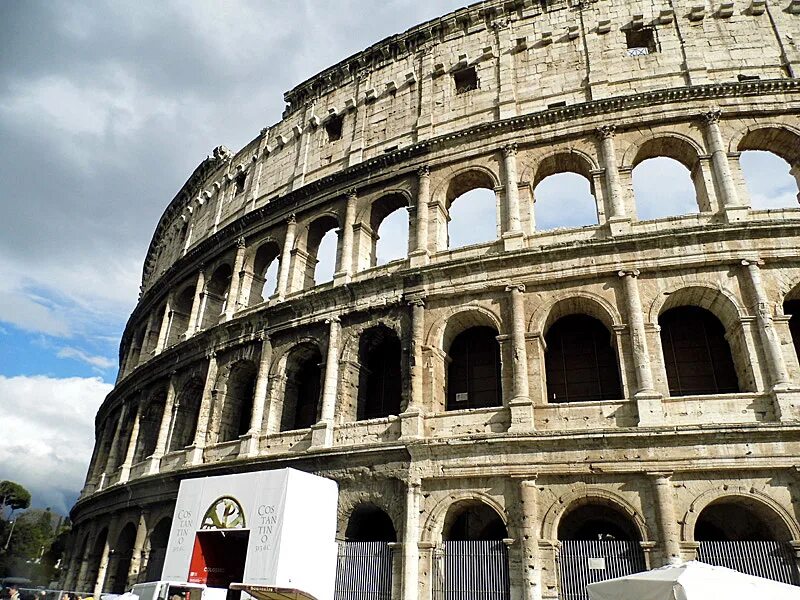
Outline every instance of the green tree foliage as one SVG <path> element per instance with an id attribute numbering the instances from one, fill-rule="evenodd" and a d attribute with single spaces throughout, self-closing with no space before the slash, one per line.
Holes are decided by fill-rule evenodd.
<path id="1" fill-rule="evenodd" d="M 11 512 L 20 509 L 24 509 L 30 507 L 31 496 L 27 489 L 15 482 L 5 480 L 0 482 L 0 515 L 5 515 L 6 509 L 10 508 Z"/>

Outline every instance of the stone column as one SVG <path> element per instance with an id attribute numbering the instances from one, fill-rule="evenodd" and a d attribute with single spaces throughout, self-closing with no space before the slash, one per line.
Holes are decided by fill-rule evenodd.
<path id="1" fill-rule="evenodd" d="M 227 303 L 225 309 L 225 321 L 230 320 L 238 309 L 240 305 L 239 298 L 242 287 L 242 282 L 246 274 L 243 268 L 246 249 L 246 245 L 244 237 L 240 237 L 237 241 L 237 246 Z"/>
<path id="2" fill-rule="evenodd" d="M 505 250 L 514 250 L 523 247 L 524 237 L 521 226 L 518 174 L 517 167 L 517 143 L 511 143 L 502 148 L 504 163 L 505 185 L 505 196 L 507 208 L 507 228 L 502 235 Z"/>
<path id="3" fill-rule="evenodd" d="M 330 447 L 333 442 L 333 428 L 336 406 L 339 370 L 339 342 L 341 327 L 339 317 L 333 317 L 325 321 L 329 324 L 329 337 L 325 368 L 320 421 L 312 427 L 312 447 Z"/>
<path id="4" fill-rule="evenodd" d="M 354 189 L 348 191 L 346 197 L 346 206 L 341 238 L 341 246 L 339 254 L 339 263 L 337 272 L 334 276 L 335 283 L 345 283 L 349 281 L 353 273 L 353 254 L 354 228 L 357 198 L 357 193 Z"/>
<path id="5" fill-rule="evenodd" d="M 115 523 L 112 521 L 108 528 L 106 537 L 100 559 L 98 569 L 97 578 L 95 582 L 87 582 L 93 586 L 93 597 L 99 599 L 104 586 L 109 563 L 110 553 L 110 548 L 109 537 Z"/>
<path id="6" fill-rule="evenodd" d="M 170 432 L 170 428 L 174 418 L 176 391 L 175 381 L 174 379 L 175 373 L 173 372 L 170 376 L 168 387 L 157 439 L 154 451 L 151 457 L 151 462 L 148 471 L 151 475 L 159 472 L 161 459 L 166 452 Z"/>
<path id="7" fill-rule="evenodd" d="M 654 389 L 653 378 L 643 312 L 638 282 L 639 269 L 621 270 L 617 273 L 623 283 L 623 292 L 625 301 L 637 388 L 634 394 L 637 404 L 639 415 L 639 426 L 649 426 L 662 424 L 664 418 L 661 395 Z"/>
<path id="8" fill-rule="evenodd" d="M 521 540 L 523 579 L 523 600 L 542 600 L 542 588 L 541 565 L 539 554 L 539 515 L 537 499 L 538 491 L 535 478 L 527 478 L 519 481 L 519 489 L 521 521 Z"/>
<path id="9" fill-rule="evenodd" d="M 419 600 L 419 526 L 421 498 L 421 482 L 419 478 L 409 477 L 406 496 L 405 524 L 403 542 L 403 600 Z"/>
<path id="10" fill-rule="evenodd" d="M 524 305 L 524 299 L 525 285 L 517 283 L 506 286 L 506 291 L 510 292 L 512 324 L 511 331 L 511 343 L 513 378 L 513 397 L 509 405 L 511 413 L 511 423 L 509 431 L 513 432 L 524 431 L 531 431 L 534 427 L 531 398 L 530 400 L 526 332 L 526 323 Z"/>
<path id="11" fill-rule="evenodd" d="M 680 546 L 680 536 L 678 528 L 678 523 L 675 511 L 673 488 L 671 480 L 671 473 L 648 473 L 653 478 L 659 524 L 659 529 L 662 541 L 662 547 L 667 564 L 679 564 L 682 560 Z"/>
<path id="12" fill-rule="evenodd" d="M 291 215 L 286 224 L 285 238 L 280 261 L 277 291 L 277 297 L 279 301 L 283 300 L 288 292 L 288 287 L 289 277 L 291 270 L 291 256 L 294 245 L 296 230 L 296 221 L 294 215 Z"/>
<path id="13" fill-rule="evenodd" d="M 627 231 L 630 220 L 626 213 L 622 188 L 620 182 L 614 137 L 616 129 L 614 125 L 598 127 L 597 134 L 601 141 L 603 163 L 605 172 L 608 203 L 607 220 L 611 234 L 616 235 Z"/>
<path id="14" fill-rule="evenodd" d="M 134 545 L 132 551 L 131 561 L 127 575 L 127 579 L 125 587 L 126 590 L 138 581 L 140 571 L 142 564 L 143 551 L 147 536 L 146 512 L 142 512 L 139 517 Z"/>
<path id="15" fill-rule="evenodd" d="M 160 353 L 164 350 L 167 341 L 171 323 L 172 307 L 174 303 L 174 290 L 171 290 L 167 297 L 158 338 L 154 352 L 156 355 Z"/>
<path id="16" fill-rule="evenodd" d="M 263 429 L 264 412 L 265 408 L 269 378 L 269 373 L 272 357 L 272 347 L 269 336 L 263 335 L 258 371 L 255 385 L 251 421 L 247 434 L 248 438 L 242 445 L 242 451 L 248 456 L 257 456 L 259 451 L 259 439 Z"/>
<path id="17" fill-rule="evenodd" d="M 118 455 L 120 450 L 119 445 L 119 440 L 122 430 L 122 428 L 127 417 L 127 413 L 129 408 L 127 404 L 123 404 L 120 413 L 119 419 L 115 425 L 114 434 L 112 438 L 108 456 L 105 464 L 103 481 L 115 469 L 118 462 Z M 104 485 L 105 481 L 102 482 Z"/>
<path id="18" fill-rule="evenodd" d="M 96 528 L 93 524 L 90 528 L 86 536 L 83 554 L 79 558 L 80 562 L 77 577 L 74 584 L 75 591 L 86 591 L 81 588 L 88 585 L 85 581 L 89 565 L 91 554 L 94 544 L 96 533 Z"/>
<path id="19" fill-rule="evenodd" d="M 418 266 L 427 264 L 429 253 L 428 245 L 429 215 L 428 207 L 430 199 L 430 169 L 426 166 L 422 166 L 417 170 L 418 182 L 416 209 L 416 247 L 409 257 L 411 266 Z"/>
<path id="20" fill-rule="evenodd" d="M 748 207 L 742 204 L 739 198 L 731 171 L 725 146 L 719 126 L 721 111 L 717 109 L 706 112 L 702 116 L 705 126 L 706 139 L 710 150 L 715 182 L 717 187 L 717 192 L 726 220 L 733 222 L 742 220 L 747 217 Z"/>
<path id="21" fill-rule="evenodd" d="M 758 260 L 742 260 L 741 265 L 745 267 L 751 299 L 751 310 L 755 314 L 759 335 L 764 352 L 767 365 L 767 374 L 770 390 L 774 397 L 776 416 L 781 420 L 796 420 L 800 415 L 798 408 L 800 397 L 789 391 L 792 387 L 791 380 L 781 346 L 780 338 L 776 332 L 772 316 L 769 309 L 769 300 L 764 289 Z"/>
<path id="22" fill-rule="evenodd" d="M 199 321 L 202 315 L 201 304 L 203 303 L 205 282 L 205 275 L 203 267 L 201 266 L 198 272 L 194 297 L 188 321 L 188 325 L 185 337 L 187 338 L 194 334 L 199 327 Z"/>
<path id="23" fill-rule="evenodd" d="M 217 362 L 216 353 L 212 351 L 208 356 L 208 367 L 197 421 L 197 425 L 194 442 L 190 452 L 188 463 L 194 465 L 203 463 L 203 453 L 206 443 L 212 409 L 216 392 L 215 387 L 218 367 Z"/>
<path id="24" fill-rule="evenodd" d="M 410 395 L 406 409 L 400 416 L 401 420 L 401 439 L 415 439 L 424 435 L 423 407 L 424 400 L 423 396 L 424 362 L 422 350 L 424 338 L 424 296 L 414 296 L 408 298 L 408 303 L 411 308 L 411 323 L 410 379 Z"/>
<path id="25" fill-rule="evenodd" d="M 130 470 L 135 458 L 135 454 L 139 436 L 140 424 L 145 403 L 144 399 L 140 399 L 138 405 L 126 451 L 125 457 L 121 466 L 121 470 L 119 480 L 120 483 L 125 482 L 129 479 Z"/>

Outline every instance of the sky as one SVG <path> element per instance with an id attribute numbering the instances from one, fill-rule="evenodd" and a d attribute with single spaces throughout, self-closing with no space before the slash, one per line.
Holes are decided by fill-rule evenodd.
<path id="1" fill-rule="evenodd" d="M 93 446 L 93 416 L 116 378 L 120 335 L 138 296 L 143 258 L 160 215 L 195 167 L 220 143 L 237 150 L 281 117 L 284 92 L 323 69 L 385 37 L 462 6 L 464 0 L 275 0 L 249 1 L 163 0 L 159 2 L 8 0 L 0 3 L 0 250 L 0 412 L 6 430 L 0 444 L 0 478 L 18 481 L 32 492 L 34 505 L 66 513 L 81 489 Z M 536 189 L 538 226 L 542 228 L 591 224 L 596 218 L 587 183 L 575 175 L 545 180 Z M 494 199 L 485 195 L 472 201 L 461 199 L 454 204 L 451 243 L 458 246 L 494 238 Z M 403 214 L 393 216 L 380 230 L 379 263 L 403 257 L 405 253 Z M 765 189 L 758 192 L 765 202 L 784 202 L 796 193 L 793 181 L 765 175 L 761 163 L 752 168 Z M 668 194 L 691 193 L 669 185 L 648 186 L 646 177 L 641 200 L 662 207 Z"/>

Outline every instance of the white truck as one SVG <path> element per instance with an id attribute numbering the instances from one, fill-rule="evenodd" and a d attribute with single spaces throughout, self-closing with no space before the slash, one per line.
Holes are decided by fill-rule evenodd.
<path id="1" fill-rule="evenodd" d="M 226 600 L 227 590 L 223 588 L 212 588 L 203 584 L 185 583 L 179 583 L 164 581 L 157 581 L 133 585 L 131 593 L 138 596 L 138 600 Z"/>

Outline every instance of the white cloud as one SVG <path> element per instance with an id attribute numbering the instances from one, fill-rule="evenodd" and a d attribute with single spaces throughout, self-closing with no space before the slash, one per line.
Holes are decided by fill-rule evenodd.
<path id="1" fill-rule="evenodd" d="M 81 361 L 93 367 L 97 370 L 102 371 L 109 369 L 116 366 L 116 361 L 103 356 L 92 355 L 80 349 L 68 346 L 60 349 L 56 355 L 60 358 L 69 358 Z"/>
<path id="2" fill-rule="evenodd" d="M 63 512 L 68 510 L 84 482 L 94 443 L 94 416 L 103 399 L 113 387 L 97 378 L 54 378 L 43 376 L 25 376 L 7 377 L 0 375 L 0 395 L 2 399 L 4 436 L 0 449 L 0 478 L 18 482 L 30 491 L 36 506 L 49 506 L 55 510 Z"/>

